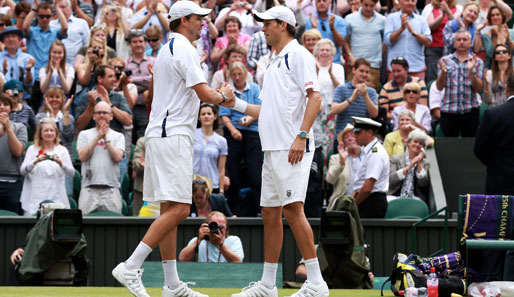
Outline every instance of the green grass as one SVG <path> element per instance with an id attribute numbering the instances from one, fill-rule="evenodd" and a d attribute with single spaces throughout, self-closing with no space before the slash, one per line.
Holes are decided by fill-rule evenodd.
<path id="1" fill-rule="evenodd" d="M 19 297 L 52 297 L 56 296 L 77 297 L 111 297 L 115 296 L 124 297 L 128 297 L 132 296 L 125 288 L 103 287 L 0 287 L 0 296 Z M 330 290 L 330 297 L 363 297 L 380 296 L 380 290 Z M 240 289 L 209 289 L 199 288 L 198 291 L 202 293 L 207 294 L 211 297 L 227 297 L 240 291 Z M 279 296 L 288 296 L 295 292 L 295 289 L 279 289 Z M 148 293 L 152 296 L 161 296 L 161 289 L 157 288 L 148 288 Z M 384 290 L 384 296 L 394 296 L 390 290 Z"/>

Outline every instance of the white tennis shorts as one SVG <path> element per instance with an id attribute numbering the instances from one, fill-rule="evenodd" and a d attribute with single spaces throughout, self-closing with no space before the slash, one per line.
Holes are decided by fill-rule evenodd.
<path id="1" fill-rule="evenodd" d="M 311 165 L 315 153 L 311 152 L 305 153 L 301 162 L 292 166 L 288 161 L 288 157 L 289 151 L 264 151 L 264 161 L 262 171 L 262 178 L 261 201 L 260 205 L 263 207 L 277 207 L 300 201 L 304 202 L 305 200 Z"/>
<path id="2" fill-rule="evenodd" d="M 143 201 L 171 201 L 189 204 L 192 203 L 193 158 L 193 151 L 191 139 L 184 135 L 170 135 L 172 136 L 161 138 L 148 138 L 146 142 L 143 195 Z"/>

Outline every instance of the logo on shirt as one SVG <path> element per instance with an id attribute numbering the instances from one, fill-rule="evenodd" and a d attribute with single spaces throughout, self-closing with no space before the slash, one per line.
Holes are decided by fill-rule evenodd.
<path id="1" fill-rule="evenodd" d="M 279 61 L 278 64 L 277 68 L 280 68 L 281 66 L 281 61 Z"/>
<path id="2" fill-rule="evenodd" d="M 378 152 L 378 149 L 375 147 L 372 148 L 372 153 L 374 153 Z"/>
<path id="3" fill-rule="evenodd" d="M 305 82 L 305 87 L 312 85 L 313 85 L 313 82 L 311 81 L 306 83 Z"/>
<path id="4" fill-rule="evenodd" d="M 291 197 L 291 190 L 287 190 L 286 194 L 288 198 Z"/>

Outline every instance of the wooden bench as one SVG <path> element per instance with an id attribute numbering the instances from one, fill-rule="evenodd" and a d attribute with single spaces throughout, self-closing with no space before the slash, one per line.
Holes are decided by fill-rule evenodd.
<path id="1" fill-rule="evenodd" d="M 188 262 L 177 262 L 177 269 L 181 281 L 186 282 L 193 282 L 197 283 L 191 288 L 243 288 L 249 285 L 250 282 L 254 282 L 261 279 L 263 267 L 263 263 L 210 263 Z M 142 280 L 146 287 L 162 287 L 164 282 L 163 270 L 161 262 L 153 261 L 148 261 L 143 264 L 142 268 L 145 269 Z M 282 264 L 278 264 L 276 284 L 278 288 L 282 288 Z"/>

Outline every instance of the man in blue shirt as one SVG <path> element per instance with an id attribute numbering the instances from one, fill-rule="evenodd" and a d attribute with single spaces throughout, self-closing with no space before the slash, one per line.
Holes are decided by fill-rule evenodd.
<path id="1" fill-rule="evenodd" d="M 429 45 L 432 41 L 431 32 L 426 19 L 418 14 L 413 13 L 416 7 L 416 0 L 399 0 L 400 11 L 388 15 L 385 27 L 385 36 L 384 40 L 389 49 L 388 54 L 388 61 L 387 66 L 389 74 L 388 81 L 392 80 L 392 76 L 390 73 L 391 62 L 394 57 L 400 56 L 404 56 L 410 66 L 409 76 L 418 76 L 425 80 L 425 64 L 424 47 Z"/>
<path id="2" fill-rule="evenodd" d="M 362 5 L 357 12 L 352 13 L 345 18 L 347 29 L 347 34 L 346 38 L 348 45 L 347 55 L 351 66 L 357 58 L 365 58 L 371 63 L 370 81 L 371 85 L 378 91 L 380 83 L 380 70 L 382 63 L 382 46 L 385 24 L 385 17 L 375 11 L 375 6 L 378 0 L 362 0 Z M 351 71 L 347 76 L 351 80 Z"/>
<path id="3" fill-rule="evenodd" d="M 56 7 L 55 11 L 61 25 L 61 28 L 50 28 L 49 24 L 52 17 L 52 5 L 48 3 L 40 3 L 36 8 L 34 3 L 33 8 L 27 16 L 23 24 L 23 29 L 27 42 L 27 52 L 37 60 L 34 68 L 35 82 L 31 101 L 33 106 L 39 109 L 41 94 L 39 87 L 39 69 L 47 65 L 48 63 L 48 55 L 50 48 L 52 42 L 57 39 L 63 39 L 67 37 L 68 24 L 66 19 L 60 8 Z M 38 26 L 31 26 L 37 11 Z"/>
<path id="4" fill-rule="evenodd" d="M 21 41 L 23 37 L 23 32 L 15 27 L 7 27 L 0 35 L 0 41 L 4 43 L 5 49 L 0 54 L 0 70 L 4 75 L 6 81 L 14 79 L 23 82 L 23 99 L 27 101 L 30 97 L 29 88 L 33 85 L 34 79 L 34 71 L 33 67 L 36 61 L 31 55 L 23 52 L 20 48 Z"/>
<path id="5" fill-rule="evenodd" d="M 330 13 L 329 8 L 332 2 L 329 0 L 316 0 L 316 16 L 311 15 L 311 17 L 306 19 L 306 30 L 317 28 L 321 33 L 323 38 L 327 38 L 333 41 L 337 48 L 337 52 L 334 56 L 334 63 L 342 64 L 340 56 L 341 54 L 340 47 L 346 47 L 346 43 L 345 39 L 346 35 L 346 24 L 343 18 L 339 16 Z"/>
<path id="6" fill-rule="evenodd" d="M 370 62 L 363 58 L 359 58 L 355 62 L 352 68 L 353 76 L 352 80 L 343 85 L 339 85 L 335 90 L 333 102 L 331 108 L 330 115 L 337 115 L 336 124 L 336 134 L 343 130 L 347 123 L 353 123 L 352 116 L 363 117 L 376 117 L 378 113 L 377 93 L 374 89 L 366 85 L 369 75 L 371 67 Z M 337 141 L 335 141 L 334 148 L 335 153 L 337 150 Z"/>

